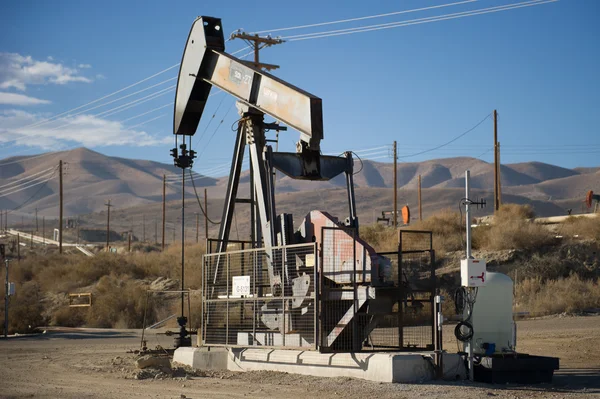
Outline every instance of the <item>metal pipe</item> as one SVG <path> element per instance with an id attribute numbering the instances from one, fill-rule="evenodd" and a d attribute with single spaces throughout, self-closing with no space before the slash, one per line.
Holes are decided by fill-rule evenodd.
<path id="1" fill-rule="evenodd" d="M 185 180 L 185 168 L 182 168 L 182 202 L 181 213 L 182 217 L 181 230 L 181 290 L 184 291 L 184 259 L 185 247 L 184 249 L 185 241 Z M 181 317 L 184 317 L 184 294 L 182 291 L 181 296 Z"/>
<path id="2" fill-rule="evenodd" d="M 470 196 L 470 171 L 466 169 L 465 174 L 465 193 L 466 235 L 466 255 L 467 259 L 472 259 L 471 248 L 471 232 L 469 194 Z M 474 381 L 474 372 L 473 349 L 473 338 L 469 342 L 469 351 L 468 359 L 469 373 L 469 377 L 470 381 Z M 467 288 L 467 290 L 471 291 L 471 288 Z"/>
<path id="3" fill-rule="evenodd" d="M 465 174 L 465 198 L 466 200 L 465 205 L 466 213 L 465 211 L 466 217 L 466 255 L 467 259 L 472 259 L 471 250 L 471 231 L 469 198 L 470 192 L 470 171 L 466 169 Z"/>
<path id="4" fill-rule="evenodd" d="M 7 338 L 8 332 L 8 312 L 9 294 L 8 296 L 9 290 L 9 260 L 5 259 L 6 274 L 5 293 L 5 312 L 4 333 L 4 337 Z"/>

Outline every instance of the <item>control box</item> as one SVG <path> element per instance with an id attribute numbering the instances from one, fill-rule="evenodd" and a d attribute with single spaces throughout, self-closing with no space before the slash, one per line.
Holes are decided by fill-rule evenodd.
<path id="1" fill-rule="evenodd" d="M 478 287 L 485 286 L 487 277 L 486 274 L 486 264 L 485 260 L 477 259 L 461 259 L 461 285 L 464 287 Z"/>

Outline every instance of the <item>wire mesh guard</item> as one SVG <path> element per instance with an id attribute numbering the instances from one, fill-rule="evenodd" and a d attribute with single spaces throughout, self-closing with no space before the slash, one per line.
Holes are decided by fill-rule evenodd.
<path id="1" fill-rule="evenodd" d="M 433 266 L 434 254 L 431 248 L 431 234 L 427 232 L 410 232 L 403 239 L 409 250 L 373 254 L 356 235 L 352 229 L 322 228 L 322 270 L 319 287 L 320 309 L 319 319 L 320 323 L 319 347 L 322 352 L 429 350 L 433 348 L 433 301 L 435 289 L 435 276 Z"/>
<path id="2" fill-rule="evenodd" d="M 205 255 L 203 259 L 203 311 L 202 342 L 206 345 L 280 347 L 310 349 L 316 349 L 315 278 L 317 267 L 316 245 L 311 243 L 276 247 L 270 249 L 260 248 L 210 254 Z M 281 289 L 272 286 L 270 276 L 277 273 L 281 275 L 283 283 Z"/>
<path id="3" fill-rule="evenodd" d="M 358 237 L 355 230 L 336 227 L 322 227 L 320 241 L 316 243 L 230 251 L 205 255 L 203 265 L 203 306 L 202 341 L 204 345 L 309 349 L 317 349 L 323 352 L 336 352 L 428 350 L 433 349 L 433 300 L 435 291 L 434 253 L 431 247 L 431 232 L 400 232 L 400 242 L 408 245 L 408 251 L 401 247 L 395 252 L 377 253 Z M 282 284 L 272 284 L 281 278 Z"/>
<path id="4" fill-rule="evenodd" d="M 435 254 L 432 248 L 432 233 L 427 231 L 421 231 L 401 230 L 399 243 L 400 247 L 400 264 L 402 299 L 400 306 L 402 315 L 402 345 L 404 349 L 433 349 L 434 337 L 434 326 L 435 268 Z"/>

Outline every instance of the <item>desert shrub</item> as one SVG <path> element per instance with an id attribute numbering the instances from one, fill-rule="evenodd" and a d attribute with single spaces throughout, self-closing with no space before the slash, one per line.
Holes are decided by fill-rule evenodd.
<path id="1" fill-rule="evenodd" d="M 542 225 L 525 220 L 512 219 L 496 223 L 489 228 L 478 231 L 478 245 L 479 249 L 497 250 L 514 249 L 535 249 L 551 245 L 557 242 L 549 230 Z"/>
<path id="2" fill-rule="evenodd" d="M 526 279 L 518 283 L 515 288 L 515 310 L 520 311 L 527 311 L 534 315 L 543 315 L 556 314 L 565 312 L 569 313 L 581 311 L 590 308 L 600 308 L 600 287 L 596 280 L 588 279 L 584 279 L 575 274 L 568 277 L 544 281 L 540 277 Z"/>
<path id="3" fill-rule="evenodd" d="M 535 216 L 530 206 L 524 205 L 506 204 L 508 205 L 502 205 L 494 217 L 494 223 L 486 228 L 476 228 L 477 246 L 480 249 L 494 250 L 517 249 L 536 249 L 556 243 L 556 240 L 547 228 L 530 220 Z"/>
<path id="4" fill-rule="evenodd" d="M 600 218 L 596 217 L 592 218 L 582 217 L 568 217 L 559 229 L 560 234 L 570 239 L 575 237 L 600 241 Z"/>
<path id="5" fill-rule="evenodd" d="M 523 220 L 532 219 L 535 217 L 535 213 L 530 205 L 506 204 L 502 204 L 494 216 L 495 220 Z"/>
<path id="6" fill-rule="evenodd" d="M 435 214 L 424 220 L 411 225 L 406 229 L 432 231 L 433 233 L 433 246 L 438 257 L 442 257 L 446 253 L 456 251 L 463 249 L 465 245 L 464 240 L 464 222 L 459 213 L 447 209 Z"/>
<path id="7" fill-rule="evenodd" d="M 155 252 L 160 252 L 160 246 L 156 244 L 151 244 L 137 243 L 133 245 L 132 250 L 135 252 L 142 252 L 146 253 Z"/>
<path id="8" fill-rule="evenodd" d="M 389 251 L 393 251 L 397 250 L 398 244 L 398 234 L 396 229 L 380 224 L 374 224 L 366 226 L 360 226 L 360 237 L 364 240 L 376 250 L 379 252 Z"/>
<path id="9" fill-rule="evenodd" d="M 146 287 L 134 280 L 117 278 L 114 274 L 101 277 L 97 285 L 93 300 L 93 304 L 90 308 L 86 316 L 86 325 L 90 327 L 100 327 L 109 328 L 113 327 L 124 328 L 142 328 L 146 302 Z M 156 318 L 156 312 L 155 308 L 157 304 L 155 298 L 150 297 L 148 301 L 148 307 L 146 311 L 147 324 L 154 322 Z"/>
<path id="10" fill-rule="evenodd" d="M 17 284 L 15 290 L 16 294 L 10 297 L 9 304 L 9 334 L 18 333 L 26 333 L 31 332 L 37 327 L 46 325 L 47 321 L 43 315 L 44 306 L 43 308 L 41 289 L 37 282 L 30 281 L 23 284 Z M 3 312 L 2 325 L 1 329 L 4 329 L 4 314 Z"/>
<path id="11" fill-rule="evenodd" d="M 67 306 L 65 306 L 56 310 L 52 315 L 51 321 L 51 325 L 66 327 L 80 327 L 85 325 L 87 313 L 89 312 L 89 308 L 82 308 L 76 307 L 72 308 Z"/>

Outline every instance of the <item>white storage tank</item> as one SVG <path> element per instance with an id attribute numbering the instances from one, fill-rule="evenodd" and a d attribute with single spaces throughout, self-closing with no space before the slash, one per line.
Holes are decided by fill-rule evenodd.
<path id="1" fill-rule="evenodd" d="M 473 352 L 476 354 L 491 354 L 490 343 L 495 346 L 493 353 L 500 353 L 515 350 L 515 346 L 513 330 L 513 282 L 511 278 L 501 273 L 487 272 L 485 286 L 479 287 L 472 315 L 471 322 L 474 331 L 473 342 Z M 468 352 L 469 348 L 468 341 L 465 345 L 465 351 Z"/>

